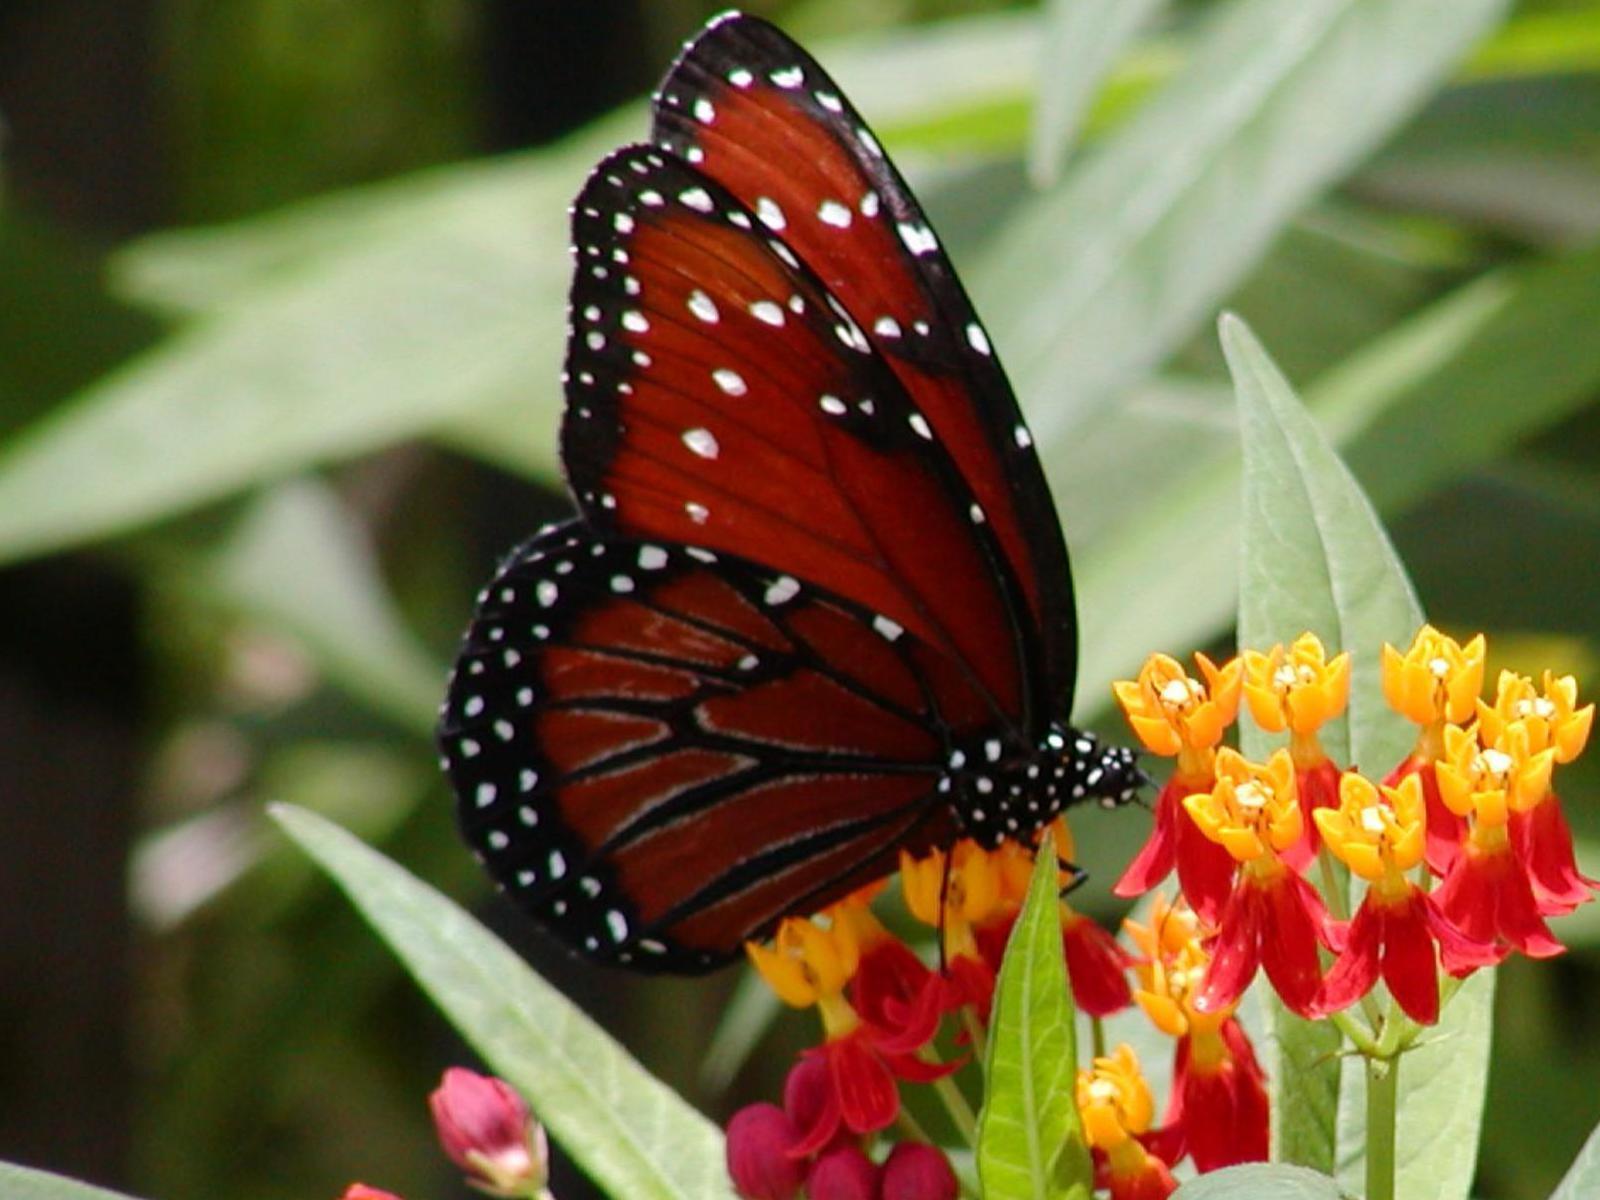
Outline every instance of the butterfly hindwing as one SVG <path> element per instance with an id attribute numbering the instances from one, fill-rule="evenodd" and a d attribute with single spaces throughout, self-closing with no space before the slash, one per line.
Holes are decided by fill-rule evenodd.
<path id="1" fill-rule="evenodd" d="M 779 572 L 699 548 L 602 538 L 580 521 L 550 528 L 511 556 L 482 595 L 447 695 L 441 741 L 467 838 L 501 886 L 591 957 L 658 970 L 702 970 L 720 964 L 798 905 L 819 905 L 891 868 L 899 847 L 938 844 L 953 832 L 937 787 L 946 753 L 925 665 L 931 652 L 902 630 Z"/>

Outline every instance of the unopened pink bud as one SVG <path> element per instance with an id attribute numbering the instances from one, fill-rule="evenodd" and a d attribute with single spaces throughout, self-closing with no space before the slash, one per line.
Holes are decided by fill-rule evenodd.
<path id="1" fill-rule="evenodd" d="M 824 1153 L 810 1171 L 806 1181 L 807 1200 L 876 1200 L 879 1170 L 856 1145 L 839 1146 Z"/>
<path id="2" fill-rule="evenodd" d="M 341 1196 L 340 1200 L 402 1200 L 396 1194 L 360 1183 L 351 1183 Z"/>
<path id="3" fill-rule="evenodd" d="M 504 1081 L 462 1068 L 449 1068 L 429 1100 L 438 1136 L 446 1155 L 467 1173 L 471 1183 L 494 1196 L 523 1197 L 537 1195 L 547 1182 L 548 1148 L 543 1129 L 534 1121 L 522 1097 Z"/>
<path id="4" fill-rule="evenodd" d="M 726 1151 L 729 1174 L 739 1195 L 747 1200 L 795 1200 L 802 1181 L 804 1163 L 790 1155 L 789 1150 L 799 1140 L 795 1126 L 783 1111 L 771 1103 L 757 1103 L 739 1110 L 729 1123 L 726 1133 Z"/>
<path id="5" fill-rule="evenodd" d="M 879 1200 L 956 1200 L 959 1190 L 957 1178 L 947 1158 L 938 1148 L 922 1143 L 903 1143 L 894 1147 L 882 1167 Z"/>

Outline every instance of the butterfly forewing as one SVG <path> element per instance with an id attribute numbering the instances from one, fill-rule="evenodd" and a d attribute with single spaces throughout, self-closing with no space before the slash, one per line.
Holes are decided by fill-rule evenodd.
<path id="1" fill-rule="evenodd" d="M 701 544 L 751 557 L 805 580 L 816 580 L 951 654 L 990 698 L 988 717 L 1026 726 L 1032 621 L 1017 620 L 1021 589 L 983 511 L 894 371 L 831 292 L 747 207 L 693 167 L 653 147 L 625 148 L 600 165 L 579 197 L 573 220 L 578 262 L 567 368 L 570 399 L 563 431 L 563 454 L 573 488 L 590 522 L 632 537 Z"/>
<path id="2" fill-rule="evenodd" d="M 1028 430 L 990 342 L 925 214 L 875 136 L 820 65 L 775 27 L 756 18 L 729 13 L 688 44 L 657 94 L 653 135 L 658 144 L 682 156 L 741 200 L 817 274 L 891 365 L 951 456 L 992 526 L 1022 587 L 1048 669 L 1044 687 L 1052 703 L 1069 710 L 1076 663 L 1076 632 L 1069 568 L 1054 508 Z"/>
<path id="3" fill-rule="evenodd" d="M 934 802 L 945 753 L 936 698 L 922 668 L 932 651 L 855 606 L 766 568 L 698 548 L 602 538 L 580 521 L 549 529 L 511 557 L 483 595 L 453 676 L 440 740 L 459 797 L 462 828 L 500 885 L 592 956 L 658 970 L 698 970 L 724 962 L 798 903 L 820 905 L 891 868 L 899 847 L 940 844 L 954 834 L 948 810 Z"/>

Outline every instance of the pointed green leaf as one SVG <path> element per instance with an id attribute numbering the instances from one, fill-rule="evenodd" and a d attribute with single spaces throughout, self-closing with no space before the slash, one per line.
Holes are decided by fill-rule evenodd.
<path id="1" fill-rule="evenodd" d="M 1180 73 L 1051 192 L 1030 201 L 1000 230 L 972 273 L 973 292 L 1022 396 L 1037 402 L 1030 415 L 1048 461 L 1052 441 L 1168 355 L 1234 286 L 1301 206 L 1350 169 L 1414 110 L 1460 56 L 1501 18 L 1506 0 L 1237 0 L 1209 19 Z"/>
<path id="2" fill-rule="evenodd" d="M 609 1195 L 647 1200 L 702 1200 L 731 1196 L 719 1130 L 638 1065 L 621 1046 L 459 907 L 338 827 L 305 810 L 279 805 L 272 814 L 287 833 L 333 878 L 455 1026 L 493 1069 L 523 1092 L 549 1130 L 587 1174 Z"/>
<path id="3" fill-rule="evenodd" d="M 977 1163 L 985 1200 L 1088 1200 L 1092 1193 L 1092 1170 L 1075 1102 L 1076 1052 L 1073 1024 L 1074 1013 L 1062 947 L 1057 878 L 1057 858 L 1052 837 L 1046 835 L 1039 848 L 1028 896 L 1007 945 L 996 987 L 985 1076 L 985 1101 L 979 1124 Z"/>
<path id="4" fill-rule="evenodd" d="M 0 1195 L 10 1200 L 132 1200 L 127 1195 L 80 1182 L 63 1176 L 8 1163 L 0 1163 Z"/>
<path id="5" fill-rule="evenodd" d="M 1239 620 L 1241 645 L 1264 647 L 1310 628 L 1328 645 L 1352 652 L 1352 682 L 1347 736 L 1332 729 L 1324 744 L 1336 760 L 1382 776 L 1408 753 L 1415 733 L 1383 704 L 1379 668 L 1381 642 L 1407 643 L 1422 619 L 1420 605 L 1371 505 L 1260 344 L 1237 317 L 1220 322 L 1223 347 L 1238 393 L 1245 458 Z M 1404 1200 L 1459 1200 L 1469 1194 L 1474 1158 L 1462 1148 L 1476 1146 L 1487 1077 L 1493 974 L 1482 971 L 1460 990 L 1423 1048 L 1405 1055 L 1400 1068 L 1397 1194 Z M 1323 1028 L 1285 1014 L 1276 1024 L 1275 1144 L 1281 1154 L 1350 1179 L 1359 1178 L 1352 1148 L 1363 1145 L 1359 1071 L 1341 1071 Z M 1336 1141 L 1329 1141 L 1329 1096 L 1338 1092 Z"/>

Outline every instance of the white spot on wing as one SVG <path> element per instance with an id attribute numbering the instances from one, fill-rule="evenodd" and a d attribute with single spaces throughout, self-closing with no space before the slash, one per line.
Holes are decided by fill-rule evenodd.
<path id="1" fill-rule="evenodd" d="M 757 319 L 771 326 L 780 327 L 786 323 L 782 308 L 777 304 L 768 300 L 759 300 L 749 305 L 749 312 Z"/>
<path id="2" fill-rule="evenodd" d="M 722 391 L 731 396 L 744 396 L 748 390 L 745 380 L 736 372 L 727 368 L 718 368 L 712 371 L 712 379 Z"/>
<path id="3" fill-rule="evenodd" d="M 919 412 L 913 412 L 908 419 L 909 425 L 917 435 L 925 440 L 932 440 L 933 436 L 931 429 L 923 415 Z"/>
<path id="4" fill-rule="evenodd" d="M 782 231 L 786 226 L 786 217 L 778 204 L 768 197 L 762 196 L 757 198 L 756 205 L 756 212 L 759 219 L 769 228 L 775 231 Z"/>
<path id="5" fill-rule="evenodd" d="M 837 416 L 842 415 L 847 411 L 846 405 L 839 398 L 829 394 L 823 394 L 819 400 L 819 407 L 826 413 Z"/>
<path id="6" fill-rule="evenodd" d="M 704 524 L 708 521 L 710 514 L 709 509 L 693 500 L 685 503 L 685 510 L 688 516 L 697 524 Z"/>
<path id="7" fill-rule="evenodd" d="M 707 98 L 700 98 L 694 103 L 693 110 L 695 118 L 703 124 L 712 124 L 716 117 L 715 108 Z"/>
<path id="8" fill-rule="evenodd" d="M 748 88 L 753 82 L 754 77 L 750 71 L 742 67 L 731 70 L 727 77 L 730 83 L 739 88 Z"/>
<path id="9" fill-rule="evenodd" d="M 770 606 L 782 605 L 792 599 L 798 594 L 800 586 L 797 580 L 790 576 L 784 575 L 779 577 L 768 586 L 764 594 L 764 602 Z"/>
<path id="10" fill-rule="evenodd" d="M 933 253 L 939 248 L 936 237 L 927 226 L 905 222 L 899 222 L 896 227 L 901 239 L 911 253 L 918 255 Z"/>
<path id="11" fill-rule="evenodd" d="M 637 560 L 640 567 L 646 570 L 657 570 L 665 566 L 668 561 L 668 554 L 664 548 L 654 545 L 642 545 L 639 551 Z"/>
<path id="12" fill-rule="evenodd" d="M 804 80 L 804 72 L 798 65 L 776 70 L 770 73 L 769 77 L 776 86 L 787 89 L 799 88 Z"/>
<path id="13" fill-rule="evenodd" d="M 720 451 L 719 442 L 707 428 L 697 427 L 686 430 L 682 435 L 682 440 L 690 451 L 703 458 L 710 460 L 716 459 Z"/>
<path id="14" fill-rule="evenodd" d="M 992 352 L 991 346 L 987 337 L 981 326 L 975 322 L 969 322 L 966 327 L 967 339 L 972 348 L 982 355 L 989 356 Z"/>
<path id="15" fill-rule="evenodd" d="M 708 323 L 713 324 L 718 322 L 720 314 L 713 300 L 703 291 L 698 288 L 691 292 L 687 302 L 687 306 L 692 314 L 702 321 Z"/>
<path id="16" fill-rule="evenodd" d="M 703 187 L 692 187 L 680 193 L 679 198 L 682 203 L 695 210 L 704 213 L 710 213 L 713 209 L 713 202 L 709 194 Z"/>
<path id="17" fill-rule="evenodd" d="M 818 209 L 818 217 L 824 223 L 841 229 L 846 228 L 851 224 L 852 218 L 851 210 L 843 204 L 831 199 L 827 199 L 822 202 Z"/>
<path id="18" fill-rule="evenodd" d="M 874 332 L 881 336 L 895 338 L 901 337 L 902 333 L 900 325 L 892 316 L 885 315 L 878 317 L 873 326 Z"/>
<path id="19" fill-rule="evenodd" d="M 650 328 L 650 324 L 647 318 L 640 312 L 636 310 L 630 310 L 623 313 L 621 323 L 625 329 L 637 333 L 647 332 Z"/>
<path id="20" fill-rule="evenodd" d="M 896 622 L 886 616 L 878 615 L 873 618 L 873 626 L 884 638 L 891 642 L 896 641 L 903 633 L 903 627 Z"/>
<path id="21" fill-rule="evenodd" d="M 1015 443 L 1019 448 L 1027 448 L 1033 445 L 1033 440 L 1030 432 L 1026 426 L 1020 423 L 1014 427 L 1013 432 Z"/>

